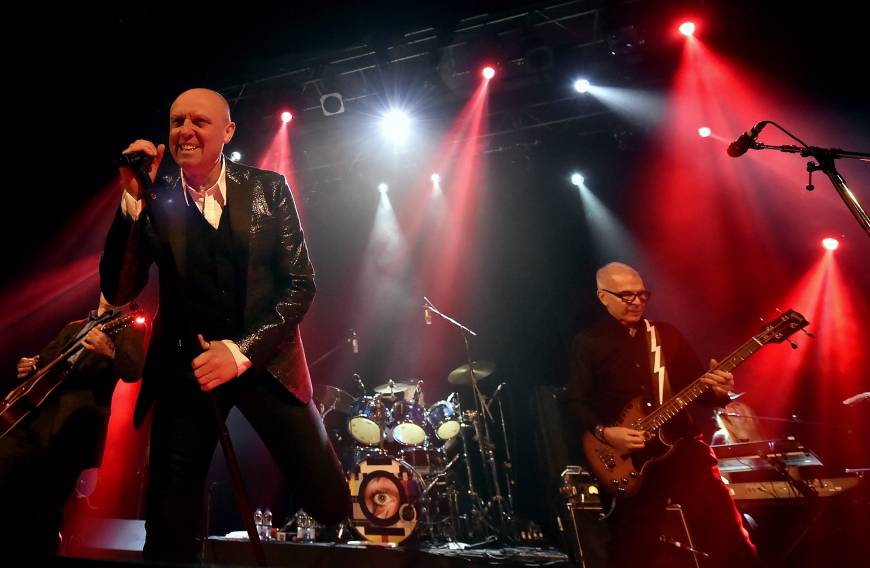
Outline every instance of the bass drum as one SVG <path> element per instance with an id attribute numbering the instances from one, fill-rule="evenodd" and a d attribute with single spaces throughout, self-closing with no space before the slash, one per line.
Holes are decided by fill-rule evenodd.
<path id="1" fill-rule="evenodd" d="M 416 529 L 423 484 L 422 480 L 412 467 L 403 462 L 386 455 L 367 457 L 354 466 L 347 475 L 352 504 L 350 525 L 361 537 L 370 542 L 381 544 L 391 543 L 400 544 L 410 537 Z"/>

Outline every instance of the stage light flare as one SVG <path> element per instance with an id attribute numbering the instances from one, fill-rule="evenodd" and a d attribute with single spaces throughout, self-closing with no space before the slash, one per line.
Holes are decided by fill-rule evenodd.
<path id="1" fill-rule="evenodd" d="M 394 109 L 389 111 L 384 115 L 381 123 L 383 134 L 395 144 L 401 144 L 408 138 L 411 126 L 411 121 L 407 113 L 401 110 Z"/>
<path id="2" fill-rule="evenodd" d="M 823 239 L 822 240 L 822 245 L 826 250 L 831 251 L 836 250 L 839 246 L 839 242 L 836 238 L 828 237 Z"/>
<path id="3" fill-rule="evenodd" d="M 281 119 L 284 124 L 288 123 L 292 121 L 293 117 L 292 113 L 288 111 L 285 111 L 281 113 Z"/>
<path id="4" fill-rule="evenodd" d="M 233 162 L 239 162 L 241 159 L 241 153 L 237 151 L 233 151 L 230 155 L 229 159 Z"/>
<path id="5" fill-rule="evenodd" d="M 581 187 L 584 183 L 584 178 L 580 173 L 575 172 L 571 176 L 570 180 L 572 184 L 578 187 Z"/>
<path id="6" fill-rule="evenodd" d="M 389 186 L 386 183 L 380 182 L 377 187 L 379 192 L 383 194 L 387 192 L 389 190 Z"/>
<path id="7" fill-rule="evenodd" d="M 482 75 L 485 79 L 489 80 L 493 78 L 495 74 L 495 69 L 491 66 L 485 66 L 482 70 Z"/>
<path id="8" fill-rule="evenodd" d="M 678 29 L 680 33 L 687 37 L 689 37 L 693 35 L 695 31 L 696 27 L 694 23 L 690 21 L 686 21 L 681 24 Z"/>
<path id="9" fill-rule="evenodd" d="M 698 133 L 700 137 L 705 138 L 710 137 L 712 133 L 711 129 L 708 127 L 701 127 L 698 129 Z"/>
<path id="10" fill-rule="evenodd" d="M 591 85 L 589 80 L 580 78 L 582 79 L 577 79 L 574 83 L 574 88 L 576 92 L 581 93 L 587 93 L 589 90 Z"/>

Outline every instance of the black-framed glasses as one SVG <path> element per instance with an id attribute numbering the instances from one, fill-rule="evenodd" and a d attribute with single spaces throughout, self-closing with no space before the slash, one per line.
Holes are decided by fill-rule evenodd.
<path id="1" fill-rule="evenodd" d="M 626 292 L 614 292 L 603 288 L 602 290 L 620 299 L 624 303 L 629 305 L 634 303 L 637 298 L 642 302 L 647 302 L 651 296 L 651 292 L 647 290 L 643 290 L 636 292 L 624 291 Z"/>

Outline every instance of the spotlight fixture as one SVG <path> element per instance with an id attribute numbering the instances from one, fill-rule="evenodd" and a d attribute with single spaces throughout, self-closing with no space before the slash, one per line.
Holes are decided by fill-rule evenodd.
<path id="1" fill-rule="evenodd" d="M 324 116 L 330 116 L 343 113 L 345 110 L 342 94 L 335 92 L 325 94 L 320 97 L 320 105 Z"/>

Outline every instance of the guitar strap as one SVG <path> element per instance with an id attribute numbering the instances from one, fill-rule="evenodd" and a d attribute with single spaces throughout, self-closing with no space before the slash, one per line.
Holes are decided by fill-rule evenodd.
<path id="1" fill-rule="evenodd" d="M 654 325 L 648 320 L 644 318 L 647 342 L 649 349 L 650 366 L 654 391 L 657 395 L 657 405 L 660 406 L 665 399 L 669 399 L 671 392 L 660 339 L 658 332 Z"/>

